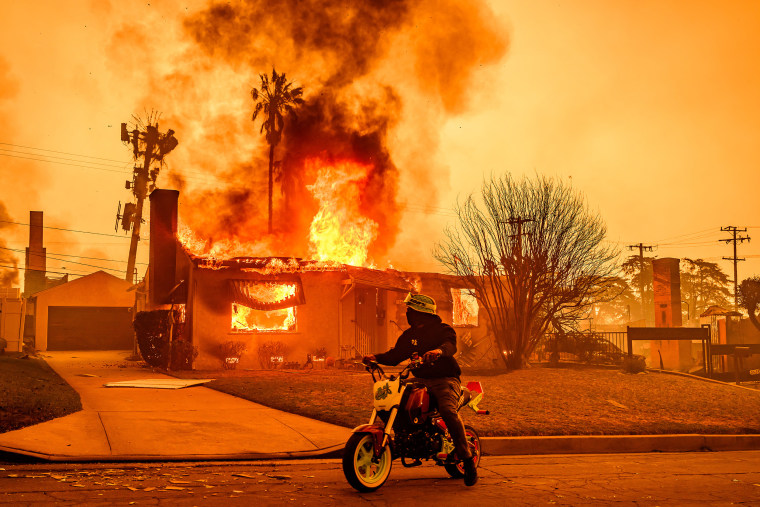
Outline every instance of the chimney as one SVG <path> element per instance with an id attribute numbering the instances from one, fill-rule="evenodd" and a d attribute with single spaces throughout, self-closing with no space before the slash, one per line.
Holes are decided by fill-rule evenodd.
<path id="1" fill-rule="evenodd" d="M 653 285 L 655 312 L 655 327 L 678 327 L 682 326 L 680 279 L 679 259 L 675 258 L 661 258 L 652 260 L 653 268 Z"/>
<path id="2" fill-rule="evenodd" d="M 150 235 L 149 258 L 149 282 L 150 302 L 152 306 L 171 303 L 169 295 L 178 281 L 176 280 L 177 230 L 178 202 L 179 191 L 174 190 L 156 189 L 150 195 Z"/>
<path id="3" fill-rule="evenodd" d="M 29 234 L 29 245 L 26 249 L 25 264 L 24 289 L 24 296 L 29 297 L 46 288 L 46 250 L 43 246 L 43 211 L 30 211 Z"/>

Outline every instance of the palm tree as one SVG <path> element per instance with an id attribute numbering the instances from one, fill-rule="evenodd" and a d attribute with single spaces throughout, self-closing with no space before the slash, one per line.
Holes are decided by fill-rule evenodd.
<path id="1" fill-rule="evenodd" d="M 264 116 L 260 132 L 265 132 L 265 138 L 270 147 L 269 154 L 268 218 L 268 232 L 272 234 L 272 208 L 274 153 L 275 146 L 280 142 L 284 124 L 284 112 L 295 116 L 295 106 L 303 104 L 302 95 L 303 91 L 302 87 L 292 88 L 292 82 L 287 82 L 285 73 L 278 74 L 273 67 L 271 79 L 265 74 L 260 74 L 261 85 L 260 89 L 254 88 L 250 92 L 255 105 L 251 121 L 255 121 L 259 113 L 263 112 Z"/>

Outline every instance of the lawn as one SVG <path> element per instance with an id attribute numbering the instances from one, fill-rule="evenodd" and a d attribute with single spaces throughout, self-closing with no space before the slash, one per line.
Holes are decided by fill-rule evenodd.
<path id="1" fill-rule="evenodd" d="M 466 407 L 462 412 L 464 420 L 479 430 L 482 436 L 665 434 L 690 433 L 729 434 L 760 434 L 760 390 L 753 390 L 681 376 L 652 372 L 631 375 L 617 370 L 577 366 L 558 368 L 536 367 L 502 374 L 476 377 L 464 375 L 462 381 L 480 380 L 486 393 L 480 407 L 490 409 L 490 415 L 477 415 Z M 330 370 L 322 371 L 277 370 L 271 371 L 209 372 L 185 372 L 182 376 L 217 379 L 205 386 L 275 408 L 347 427 L 353 427 L 367 421 L 371 410 L 371 379 L 368 373 Z"/>
<path id="2" fill-rule="evenodd" d="M 81 410 L 81 402 L 78 394 L 41 359 L 17 354 L 0 355 L 0 433 L 25 427 L 69 414 Z"/>

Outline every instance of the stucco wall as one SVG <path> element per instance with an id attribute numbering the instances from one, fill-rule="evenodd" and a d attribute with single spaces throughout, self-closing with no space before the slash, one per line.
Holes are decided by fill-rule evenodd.
<path id="1" fill-rule="evenodd" d="M 135 291 L 127 291 L 133 285 L 126 281 L 118 278 L 100 271 L 41 292 L 36 295 L 35 322 L 36 335 L 35 340 L 35 348 L 42 351 L 47 350 L 48 312 L 48 307 L 53 306 L 112 307 L 133 307 L 135 300 Z"/>
<path id="2" fill-rule="evenodd" d="M 191 319 L 188 323 L 194 346 L 198 347 L 199 354 L 194 363 L 194 369 L 219 369 L 223 360 L 219 346 L 228 341 L 240 341 L 246 344 L 246 352 L 241 358 L 238 369 L 260 369 L 258 357 L 259 346 L 265 342 L 276 341 L 282 342 L 286 348 L 285 361 L 305 363 L 307 353 L 314 353 L 317 348 L 324 347 L 330 357 L 338 357 L 339 349 L 340 321 L 346 322 L 345 314 L 341 320 L 340 302 L 343 286 L 341 282 L 345 275 L 338 272 L 302 272 L 301 277 L 306 303 L 296 308 L 296 327 L 294 331 L 256 332 L 231 331 L 232 304 L 229 286 L 229 279 L 258 279 L 257 275 L 234 270 L 212 270 L 194 269 L 192 278 L 189 304 L 192 308 Z"/>

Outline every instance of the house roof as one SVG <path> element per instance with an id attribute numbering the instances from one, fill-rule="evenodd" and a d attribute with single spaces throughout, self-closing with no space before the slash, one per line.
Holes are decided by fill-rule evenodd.
<path id="1" fill-rule="evenodd" d="M 109 281 L 110 282 L 123 283 L 125 291 L 132 287 L 133 284 L 113 275 L 101 270 L 95 272 L 45 290 L 34 294 L 34 297 L 51 294 L 57 291 L 76 286 Z"/>
<path id="2" fill-rule="evenodd" d="M 741 313 L 731 310 L 727 310 L 721 307 L 716 305 L 712 305 L 704 312 L 699 317 L 716 316 L 741 316 Z"/>

